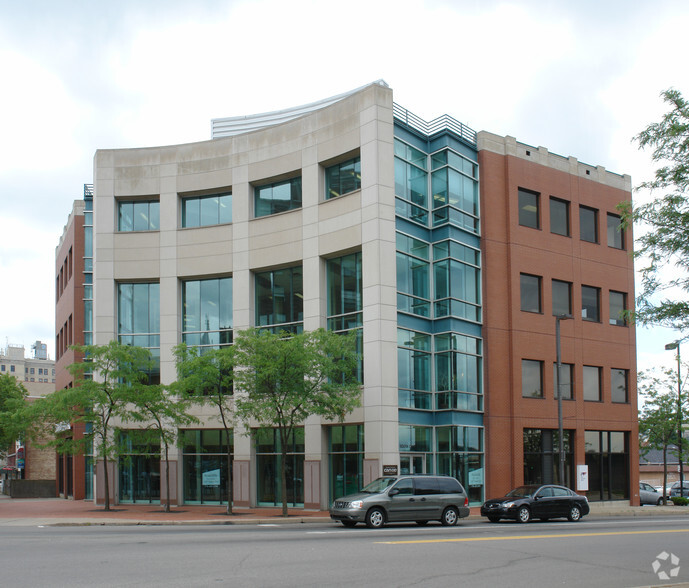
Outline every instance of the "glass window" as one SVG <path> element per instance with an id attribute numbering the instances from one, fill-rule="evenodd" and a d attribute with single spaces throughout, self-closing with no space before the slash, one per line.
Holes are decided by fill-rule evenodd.
<path id="1" fill-rule="evenodd" d="M 325 198 L 329 199 L 361 189 L 361 167 L 360 158 L 356 157 L 347 161 L 329 167 L 325 169 L 326 182 L 326 191 Z"/>
<path id="2" fill-rule="evenodd" d="M 275 333 L 284 330 L 297 333 L 303 330 L 303 285 L 302 266 L 295 267 L 258 273 L 255 276 L 256 314 L 256 326 L 264 327 Z"/>
<path id="3" fill-rule="evenodd" d="M 430 317 L 430 280 L 429 245 L 422 241 L 397 233 L 397 240 L 397 302 L 398 310 L 415 314 L 425 317 Z"/>
<path id="4" fill-rule="evenodd" d="M 580 206 L 579 213 L 580 211 L 580 239 L 587 242 L 598 243 L 598 210 L 584 206 Z"/>
<path id="5" fill-rule="evenodd" d="M 481 340 L 476 338 L 456 333 L 445 333 L 435 335 L 435 352 L 436 386 L 437 390 L 436 401 L 436 410 L 458 410 L 477 411 L 482 410 L 482 373 Z"/>
<path id="6" fill-rule="evenodd" d="M 117 285 L 118 335 L 119 343 L 147 348 L 152 354 L 155 364 L 149 376 L 149 383 L 158 384 L 160 380 L 159 360 L 160 356 L 160 296 L 158 283 L 120 283 Z"/>
<path id="7" fill-rule="evenodd" d="M 519 223 L 520 225 L 537 229 L 540 228 L 539 199 L 540 195 L 537 193 L 518 188 Z"/>
<path id="8" fill-rule="evenodd" d="M 359 355 L 358 380 L 363 382 L 363 329 L 362 296 L 362 259 L 361 252 L 327 260 L 326 264 L 327 284 L 327 329 L 337 332 L 345 332 L 356 329 L 357 335 L 357 351 Z"/>
<path id="9" fill-rule="evenodd" d="M 257 500 L 259 506 L 279 506 L 282 502 L 282 496 L 281 467 L 282 459 L 280 435 L 278 429 L 260 429 L 252 431 L 256 449 Z M 285 465 L 286 475 L 285 497 L 289 506 L 303 506 L 304 500 L 304 430 L 302 426 L 294 429 L 288 441 L 287 456 Z"/>
<path id="10" fill-rule="evenodd" d="M 121 201 L 117 200 L 118 214 L 118 231 L 122 232 L 159 230 L 159 201 Z"/>
<path id="11" fill-rule="evenodd" d="M 567 236 L 571 235 L 570 234 L 569 209 L 569 202 L 552 197 L 550 199 L 550 229 L 551 233 Z"/>
<path id="12" fill-rule="evenodd" d="M 395 182 L 395 193 L 397 197 L 409 203 L 410 210 L 403 210 L 397 205 L 398 211 L 415 221 L 424 223 L 428 220 L 425 212 L 428 208 L 427 154 L 396 139 L 394 143 L 395 158 L 394 162 Z"/>
<path id="13" fill-rule="evenodd" d="M 624 314 L 626 307 L 626 294 L 621 292 L 609 291 L 609 310 L 610 314 L 609 319 L 609 324 L 613 325 L 624 326 L 627 324 Z"/>
<path id="14" fill-rule="evenodd" d="M 260 217 L 274 214 L 302 207 L 302 197 L 301 176 L 294 178 L 261 186 L 255 187 L 255 217 Z"/>
<path id="15" fill-rule="evenodd" d="M 600 290 L 597 288 L 589 286 L 582 286 L 582 319 L 595 322 L 600 322 Z"/>
<path id="16" fill-rule="evenodd" d="M 399 406 L 405 408 L 431 409 L 431 339 L 429 334 L 416 332 L 398 328 L 398 368 Z"/>
<path id="17" fill-rule="evenodd" d="M 206 348 L 215 348 L 232 343 L 233 307 L 232 277 L 214 279 L 186 281 L 182 283 L 182 341 L 188 345 Z"/>
<path id="18" fill-rule="evenodd" d="M 541 398 L 543 397 L 542 375 L 542 361 L 522 359 L 522 397 Z"/>
<path id="19" fill-rule="evenodd" d="M 628 394 L 628 371 L 624 369 L 611 369 L 611 401 L 615 403 L 626 403 L 629 401 Z"/>
<path id="20" fill-rule="evenodd" d="M 574 366 L 571 364 L 561 363 L 560 380 L 560 389 L 563 399 L 571 400 L 573 397 L 572 393 L 573 389 L 572 383 L 573 379 L 573 370 Z M 553 365 L 553 375 L 554 397 L 556 399 L 558 398 L 557 383 L 558 383 L 557 374 L 557 365 L 556 361 Z"/>
<path id="21" fill-rule="evenodd" d="M 214 225 L 232 222 L 232 195 L 230 191 L 228 193 L 209 195 L 194 197 L 186 197 L 182 199 L 182 227 L 194 227 Z"/>
<path id="22" fill-rule="evenodd" d="M 571 293 L 572 283 L 558 280 L 552 280 L 552 296 L 553 316 L 560 316 L 564 315 L 571 316 L 572 312 Z"/>
<path id="23" fill-rule="evenodd" d="M 601 368 L 593 366 L 583 366 L 583 393 L 585 401 L 592 401 L 601 402 L 601 397 L 600 374 Z"/>
<path id="24" fill-rule="evenodd" d="M 359 491 L 363 486 L 364 431 L 363 425 L 359 424 L 352 425 L 337 425 L 328 427 L 330 446 L 329 456 L 331 481 L 330 486 L 330 499 L 355 493 Z"/>
<path id="25" fill-rule="evenodd" d="M 568 486 L 572 484 L 574 469 L 574 431 L 568 430 L 563 430 L 563 449 L 565 454 L 564 465 L 565 480 L 559 480 L 559 434 L 558 430 L 540 429 L 523 429 L 524 462 L 524 484 L 563 484 Z"/>
<path id="26" fill-rule="evenodd" d="M 199 504 L 219 504 L 226 503 L 227 497 L 228 463 L 227 459 L 228 445 L 228 435 L 224 429 L 204 429 L 202 430 L 186 430 L 180 431 L 182 439 L 183 455 L 183 478 L 184 498 L 186 503 Z M 234 446 L 233 431 L 230 431 L 229 452 L 233 454 Z"/>
<path id="27" fill-rule="evenodd" d="M 607 243 L 609 247 L 620 249 L 624 249 L 624 233 L 622 228 L 621 219 L 619 215 L 608 213 L 607 216 Z"/>
<path id="28" fill-rule="evenodd" d="M 520 274 L 520 287 L 521 309 L 522 311 L 538 313 L 542 312 L 541 301 L 541 277 L 527 274 Z"/>

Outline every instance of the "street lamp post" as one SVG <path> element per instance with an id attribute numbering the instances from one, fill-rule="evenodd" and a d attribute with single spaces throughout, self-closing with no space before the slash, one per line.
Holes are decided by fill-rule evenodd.
<path id="1" fill-rule="evenodd" d="M 665 350 L 677 350 L 677 377 L 678 381 L 677 398 L 677 403 L 678 413 L 677 417 L 678 423 L 678 457 L 679 465 L 680 487 L 680 496 L 684 496 L 684 477 L 683 470 L 682 447 L 682 410 L 681 387 L 681 371 L 680 348 L 681 339 L 676 341 L 665 345 Z"/>
<path id="2" fill-rule="evenodd" d="M 564 470 L 565 472 L 565 461 L 563 431 L 562 398 L 561 385 L 561 348 L 560 321 L 573 318 L 566 314 L 555 315 L 556 323 L 556 362 L 557 360 L 556 377 L 557 396 L 558 404 L 558 423 L 559 443 L 558 447 L 559 455 L 559 483 L 565 486 Z"/>

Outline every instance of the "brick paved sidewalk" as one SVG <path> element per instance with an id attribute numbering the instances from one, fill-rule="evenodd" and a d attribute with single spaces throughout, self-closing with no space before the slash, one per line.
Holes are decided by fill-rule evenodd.
<path id="1" fill-rule="evenodd" d="M 312 511 L 301 509 L 288 509 L 288 518 L 282 517 L 282 508 L 234 508 L 234 515 L 225 515 L 225 505 L 183 505 L 171 508 L 171 512 L 166 513 L 159 504 L 127 504 L 111 505 L 110 511 L 105 511 L 102 506 L 89 501 L 78 501 L 59 498 L 33 499 L 14 499 L 0 494 L 0 525 L 27 524 L 67 524 L 187 524 L 195 523 L 208 524 L 233 524 L 269 522 L 311 522 L 330 521 L 328 513 L 323 511 Z"/>

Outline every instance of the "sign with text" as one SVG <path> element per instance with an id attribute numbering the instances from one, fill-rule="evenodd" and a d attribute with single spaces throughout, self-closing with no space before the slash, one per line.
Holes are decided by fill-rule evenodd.
<path id="1" fill-rule="evenodd" d="M 398 466 L 396 465 L 383 465 L 383 475 L 398 475 Z"/>

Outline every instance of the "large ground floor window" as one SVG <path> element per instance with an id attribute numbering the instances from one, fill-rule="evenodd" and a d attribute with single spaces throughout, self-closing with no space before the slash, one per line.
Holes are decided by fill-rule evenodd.
<path id="1" fill-rule="evenodd" d="M 280 437 L 278 429 L 256 429 L 254 433 L 256 452 L 257 500 L 259 506 L 277 506 L 282 504 L 281 466 L 282 462 Z M 294 507 L 303 506 L 304 498 L 303 472 L 304 468 L 304 428 L 295 428 L 288 442 L 286 465 L 286 491 L 287 504 Z"/>
<path id="2" fill-rule="evenodd" d="M 483 500 L 484 474 L 483 428 L 471 426 L 447 426 L 436 428 L 437 468 L 437 473 L 453 476 L 461 482 L 465 489 L 471 504 L 480 504 Z"/>
<path id="3" fill-rule="evenodd" d="M 328 428 L 329 437 L 330 501 L 335 498 L 358 492 L 363 486 L 364 431 L 362 425 L 336 425 Z"/>
<path id="4" fill-rule="evenodd" d="M 574 460 L 573 449 L 574 432 L 570 430 L 563 431 L 563 446 L 565 455 L 564 480 L 559 480 L 559 430 L 541 429 L 524 429 L 523 433 L 524 469 L 524 484 L 559 484 L 573 489 L 574 478 L 573 467 Z"/>
<path id="5" fill-rule="evenodd" d="M 629 466 L 629 432 L 593 431 L 585 431 L 586 466 L 588 466 L 589 488 L 587 496 L 591 501 L 608 500 L 628 500 L 630 475 Z"/>
<path id="6" fill-rule="evenodd" d="M 227 453 L 228 435 L 224 429 L 204 429 L 200 430 L 182 430 L 183 448 L 183 488 L 184 502 L 188 504 L 216 504 L 227 503 L 228 473 Z M 229 441 L 231 451 L 233 451 L 233 435 L 231 432 Z"/>
<path id="7" fill-rule="evenodd" d="M 120 493 L 119 502 L 124 503 L 135 503 L 139 502 L 156 503 L 160 502 L 160 470 L 161 464 L 160 443 L 149 440 L 139 439 L 137 433 L 133 431 L 123 431 L 120 438 L 121 446 L 118 465 L 119 473 L 119 489 Z"/>

